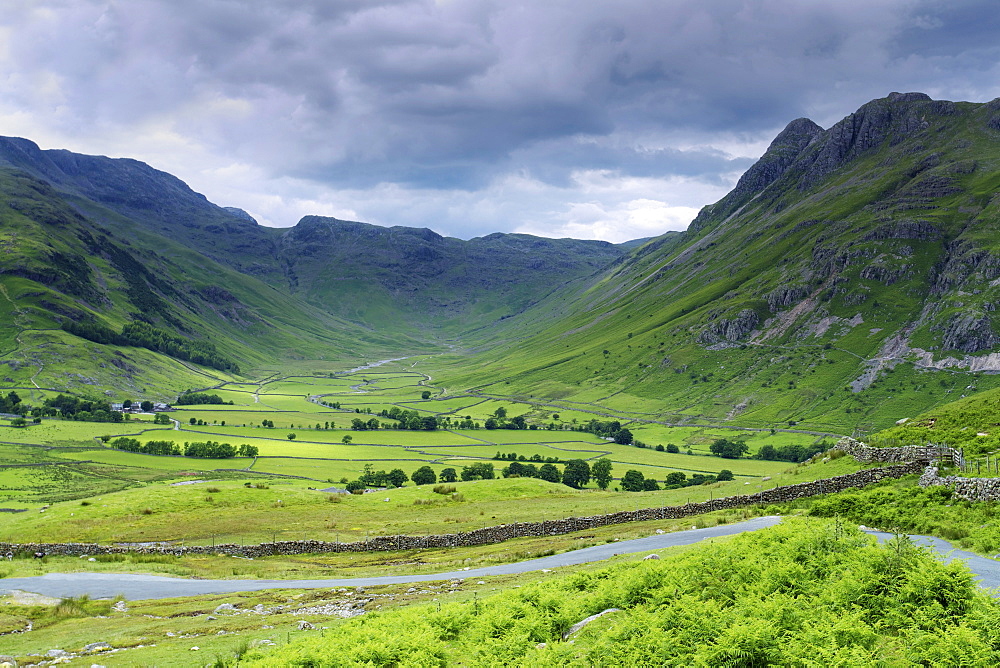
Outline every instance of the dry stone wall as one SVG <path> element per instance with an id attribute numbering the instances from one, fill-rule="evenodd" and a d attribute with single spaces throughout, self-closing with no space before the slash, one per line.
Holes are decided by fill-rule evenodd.
<path id="1" fill-rule="evenodd" d="M 962 465 L 962 457 L 961 452 L 951 447 L 935 445 L 891 447 L 872 447 L 850 437 L 845 437 L 839 440 L 835 447 L 863 463 L 885 462 L 890 463 L 923 461 L 928 462 L 945 459 L 953 461 L 958 466 Z"/>
<path id="2" fill-rule="evenodd" d="M 147 545 L 143 546 L 111 546 L 82 543 L 55 544 L 51 543 L 0 543 L 0 553 L 23 551 L 72 556 L 132 553 L 173 555 L 220 554 L 251 557 L 313 553 L 386 551 L 471 546 L 494 544 L 521 537 L 539 537 L 564 534 L 622 523 L 663 519 L 678 519 L 710 512 L 754 505 L 783 503 L 806 497 L 864 487 L 881 481 L 918 473 L 924 469 L 927 461 L 919 460 L 877 468 L 867 469 L 846 475 L 763 490 L 752 494 L 732 496 L 679 506 L 666 506 L 583 517 L 508 524 L 451 534 L 420 536 L 393 535 L 376 537 L 357 542 L 283 541 L 246 546 L 235 544 L 204 546 Z"/>
<path id="3" fill-rule="evenodd" d="M 956 476 L 940 476 L 938 468 L 933 466 L 928 466 L 917 482 L 921 487 L 938 486 L 952 486 L 954 490 L 954 496 L 964 500 L 976 502 L 1000 500 L 1000 478 L 968 478 Z"/>

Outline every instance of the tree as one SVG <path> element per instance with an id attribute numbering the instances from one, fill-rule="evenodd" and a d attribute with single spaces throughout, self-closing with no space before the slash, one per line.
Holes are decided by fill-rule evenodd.
<path id="1" fill-rule="evenodd" d="M 676 445 L 672 443 L 666 445 L 666 452 L 671 453 L 675 453 L 673 454 L 679 453 L 679 449 L 677 445 Z"/>
<path id="2" fill-rule="evenodd" d="M 717 481 L 732 481 L 734 478 L 733 471 L 726 469 L 722 469 L 717 476 Z"/>
<path id="3" fill-rule="evenodd" d="M 646 478 L 643 482 L 643 491 L 658 491 L 660 488 L 656 480 L 651 478 Z"/>
<path id="4" fill-rule="evenodd" d="M 122 405 L 123 409 L 128 409 L 132 407 L 133 403 L 131 399 L 127 399 L 123 401 Z"/>
<path id="5" fill-rule="evenodd" d="M 620 429 L 614 436 L 614 442 L 620 444 L 628 445 L 633 443 L 633 434 L 627 429 Z"/>
<path id="6" fill-rule="evenodd" d="M 747 453 L 749 449 L 745 442 L 741 440 L 716 439 L 710 446 L 710 451 L 714 454 L 723 458 L 736 459 Z"/>
<path id="7" fill-rule="evenodd" d="M 425 400 L 430 399 L 431 395 L 431 392 L 426 390 L 421 393 L 421 398 Z"/>
<path id="8" fill-rule="evenodd" d="M 766 444 L 760 448 L 756 456 L 757 459 L 766 460 L 778 460 L 778 453 L 776 448 L 770 444 Z"/>
<path id="9" fill-rule="evenodd" d="M 612 462 L 605 457 L 597 460 L 591 467 L 591 473 L 594 480 L 600 489 L 607 489 L 612 479 L 611 471 L 612 469 Z"/>
<path id="10" fill-rule="evenodd" d="M 493 430 L 498 428 L 500 426 L 496 418 L 490 417 L 485 421 L 484 425 L 485 429 L 489 430 Z"/>
<path id="11" fill-rule="evenodd" d="M 506 418 L 507 414 L 507 410 L 502 406 L 497 408 L 494 412 L 494 416 L 498 419 L 502 420 L 502 419 Z"/>
<path id="12" fill-rule="evenodd" d="M 27 424 L 27 420 L 22 417 L 13 418 L 10 422 L 10 425 L 14 427 L 25 427 Z"/>
<path id="13" fill-rule="evenodd" d="M 551 463 L 546 463 L 539 468 L 538 477 L 545 481 L 557 483 L 561 481 L 561 475 L 559 469 Z"/>
<path id="14" fill-rule="evenodd" d="M 397 468 L 391 470 L 386 477 L 388 482 L 395 487 L 401 487 L 406 483 L 409 478 L 403 470 Z"/>
<path id="15" fill-rule="evenodd" d="M 517 429 L 526 429 L 527 425 L 524 416 L 516 416 L 510 420 L 510 428 Z"/>
<path id="16" fill-rule="evenodd" d="M 643 489 L 644 481 L 644 476 L 640 471 L 632 469 L 625 473 L 621 480 L 621 487 L 624 491 L 631 492 L 641 491 Z"/>
<path id="17" fill-rule="evenodd" d="M 437 477 L 433 469 L 429 466 L 426 465 L 419 468 L 410 476 L 415 485 L 435 484 Z"/>
<path id="18" fill-rule="evenodd" d="M 495 475 L 494 467 L 492 463 L 484 462 L 478 462 L 463 467 L 461 473 L 461 477 L 462 481 L 494 479 Z"/>
<path id="19" fill-rule="evenodd" d="M 439 477 L 440 481 L 444 483 L 451 483 L 456 482 L 458 478 L 457 473 L 455 469 L 450 467 L 442 470 Z"/>
<path id="20" fill-rule="evenodd" d="M 421 419 L 421 428 L 424 430 L 431 431 L 436 430 L 438 425 L 438 419 L 434 416 L 427 416 L 422 418 Z"/>
<path id="21" fill-rule="evenodd" d="M 673 471 L 666 476 L 664 483 L 666 487 L 675 486 L 682 486 L 686 481 L 686 477 L 685 473 L 678 471 Z"/>
<path id="22" fill-rule="evenodd" d="M 346 484 L 346 490 L 352 494 L 362 494 L 366 486 L 362 482 L 358 480 L 354 480 Z"/>
<path id="23" fill-rule="evenodd" d="M 368 427 L 367 422 L 359 418 L 352 418 L 352 424 L 351 429 L 356 430 L 367 430 Z"/>
<path id="24" fill-rule="evenodd" d="M 197 418 L 193 417 L 191 417 L 189 421 L 190 425 L 196 425 L 198 421 Z"/>
<path id="25" fill-rule="evenodd" d="M 287 436 L 288 440 L 295 440 L 296 436 L 296 434 L 294 433 L 289 433 Z"/>
<path id="26" fill-rule="evenodd" d="M 348 434 L 343 436 L 342 441 L 343 444 L 351 444 L 353 437 Z"/>
<path id="27" fill-rule="evenodd" d="M 590 467 L 586 461 L 580 459 L 568 460 L 564 468 L 562 482 L 571 487 L 579 489 L 586 485 L 590 480 L 591 474 Z"/>

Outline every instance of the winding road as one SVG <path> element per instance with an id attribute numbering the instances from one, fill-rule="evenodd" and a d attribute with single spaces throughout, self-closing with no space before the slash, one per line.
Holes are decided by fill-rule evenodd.
<path id="1" fill-rule="evenodd" d="M 737 523 L 701 529 L 693 529 L 598 545 L 536 559 L 475 569 L 416 575 L 304 580 L 199 580 L 147 575 L 112 573 L 50 573 L 42 576 L 0 579 L 0 594 L 9 594 L 16 590 L 32 592 L 54 597 L 74 597 L 86 594 L 94 598 L 110 598 L 122 593 L 128 600 L 155 599 L 208 594 L 279 589 L 354 587 L 410 583 L 515 574 L 599 561 L 618 555 L 692 544 L 703 540 L 763 529 L 780 523 L 780 516 L 768 516 Z"/>
<path id="2" fill-rule="evenodd" d="M 108 598 L 121 594 L 130 600 L 154 599 L 196 595 L 277 589 L 353 587 L 399 584 L 501 575 L 509 575 L 605 560 L 617 555 L 648 551 L 692 544 L 703 540 L 763 529 L 780 523 L 782 517 L 768 516 L 732 524 L 700 529 L 693 529 L 598 545 L 542 558 L 481 568 L 421 575 L 301 580 L 199 580 L 147 575 L 111 573 L 52 573 L 41 576 L 0 580 L 0 594 L 9 594 L 16 590 L 32 592 L 54 597 L 67 597 L 87 594 L 93 598 Z M 1000 562 L 955 548 L 944 540 L 926 536 L 909 536 L 917 544 L 936 550 L 946 562 L 956 559 L 962 560 L 974 574 L 979 586 L 992 589 L 1000 587 Z M 892 534 L 865 529 L 881 542 L 891 539 Z"/>

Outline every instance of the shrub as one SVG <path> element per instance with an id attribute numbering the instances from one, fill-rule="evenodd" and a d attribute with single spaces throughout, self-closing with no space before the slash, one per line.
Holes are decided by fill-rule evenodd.
<path id="1" fill-rule="evenodd" d="M 455 492 L 457 488 L 453 485 L 443 484 L 438 484 L 433 488 L 433 492 L 444 495 L 447 494 L 451 494 Z"/>

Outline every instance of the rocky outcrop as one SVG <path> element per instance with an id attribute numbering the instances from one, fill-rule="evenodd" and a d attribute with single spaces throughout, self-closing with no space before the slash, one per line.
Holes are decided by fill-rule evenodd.
<path id="1" fill-rule="evenodd" d="M 744 199 L 761 191 L 782 176 L 795 160 L 823 131 L 822 127 L 807 118 L 799 118 L 789 123 L 783 131 L 776 136 L 763 156 L 742 175 L 732 193 L 737 198 Z"/>
<path id="2" fill-rule="evenodd" d="M 799 184 L 800 189 L 806 190 L 819 180 L 861 154 L 878 147 L 891 137 L 893 144 L 898 143 L 928 126 L 925 116 L 928 111 L 935 113 L 949 113 L 947 109 L 924 104 L 932 102 L 930 97 L 922 93 L 891 93 L 888 97 L 871 101 L 832 127 L 817 142 L 819 148 L 809 156 L 809 164 Z"/>
<path id="3" fill-rule="evenodd" d="M 865 235 L 861 240 L 866 241 L 896 239 L 909 240 L 932 241 L 942 238 L 942 232 L 938 227 L 929 221 L 917 220 L 906 220 L 883 224 Z"/>
<path id="4" fill-rule="evenodd" d="M 943 329 L 942 345 L 945 350 L 957 350 L 967 353 L 974 353 L 995 348 L 1000 340 L 993 328 L 990 318 L 984 314 L 980 314 L 973 312 L 962 312 L 954 315 L 939 329 Z"/>
<path id="5" fill-rule="evenodd" d="M 1000 131 L 1000 98 L 996 98 L 985 104 L 985 107 L 987 111 L 987 126 L 994 130 Z"/>
<path id="6" fill-rule="evenodd" d="M 879 282 L 887 286 L 891 285 L 908 276 L 912 266 L 908 264 L 891 264 L 880 261 L 871 264 L 862 269 L 860 276 L 865 279 Z"/>
<path id="7" fill-rule="evenodd" d="M 707 328 L 700 333 L 698 339 L 699 343 L 710 345 L 722 342 L 733 342 L 741 340 L 751 333 L 760 323 L 760 319 L 756 312 L 750 309 L 743 309 L 737 313 L 736 317 L 731 319 L 722 319 L 716 322 L 709 324 Z"/>
<path id="8" fill-rule="evenodd" d="M 782 286 L 768 293 L 765 298 L 768 304 L 769 310 L 773 313 L 797 303 L 809 295 L 809 290 L 804 286 Z"/>

